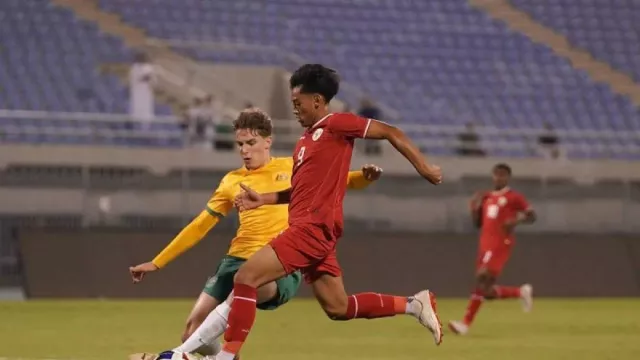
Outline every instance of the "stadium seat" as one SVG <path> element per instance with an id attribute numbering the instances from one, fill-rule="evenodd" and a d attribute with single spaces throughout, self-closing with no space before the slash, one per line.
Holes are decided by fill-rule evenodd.
<path id="1" fill-rule="evenodd" d="M 462 0 L 378 0 L 372 1 L 308 0 L 241 1 L 159 0 L 97 0 L 102 9 L 121 15 L 124 21 L 144 29 L 151 36 L 164 39 L 190 40 L 272 46 L 280 51 L 219 49 L 175 47 L 177 51 L 201 61 L 284 66 L 290 70 L 298 65 L 291 57 L 295 55 L 307 62 L 321 62 L 338 69 L 345 80 L 378 101 L 398 111 L 402 122 L 441 125 L 463 125 L 471 120 L 480 126 L 504 129 L 538 129 L 548 122 L 558 130 L 637 131 L 640 127 L 639 110 L 625 97 L 614 94 L 608 86 L 598 83 L 544 46 L 535 43 Z M 100 33 L 95 25 L 79 21 L 67 10 L 48 5 L 46 0 L 6 0 L 0 6 L 0 40 L 9 51 L 0 52 L 0 80 L 6 89 L 16 89 L 17 94 L 1 99 L 4 107 L 81 111 L 127 112 L 127 93 L 116 79 L 98 75 L 95 70 L 99 61 L 129 61 L 132 55 L 119 40 Z M 639 35 L 634 28 L 640 21 L 640 5 L 632 1 L 512 0 L 514 5 L 531 14 L 535 19 L 567 36 L 572 43 L 591 52 L 596 57 L 640 80 Z M 529 146 L 523 142 L 522 148 L 489 152 L 494 155 L 531 156 Z M 340 97 L 353 107 L 359 102 L 361 93 L 344 89 Z M 78 92 L 88 89 L 92 100 L 79 99 Z M 568 155 L 579 157 L 591 154 L 577 148 Z M 431 147 L 425 142 L 430 152 L 445 151 L 438 146 Z M 627 145 L 626 140 L 614 139 L 618 146 Z M 610 141 L 601 140 L 596 146 L 607 146 Z M 167 108 L 157 108 L 160 115 L 168 112 Z M 51 74 L 50 68 L 59 69 L 59 74 Z M 568 138 L 560 141 L 570 144 L 576 143 Z M 436 135 L 422 135 L 425 141 Z"/>
<path id="2" fill-rule="evenodd" d="M 115 77 L 99 75 L 97 68 L 101 62 L 130 62 L 133 55 L 119 39 L 101 33 L 95 25 L 77 19 L 71 11 L 54 6 L 47 0 L 7 0 L 0 3 L 0 77 L 2 108 L 16 110 L 34 110 L 64 112 L 83 112 L 128 113 L 128 94 L 126 88 Z M 46 140 L 48 137 L 25 135 L 16 138 L 37 142 Z M 159 114 L 167 114 L 171 111 L 165 106 L 158 105 L 155 110 Z M 75 142 L 78 140 L 67 137 L 60 137 L 61 141 Z"/>
<path id="3" fill-rule="evenodd" d="M 372 97 L 400 111 L 404 121 L 431 124 L 463 124 L 471 120 L 481 125 L 503 128 L 541 128 L 544 122 L 550 122 L 558 129 L 628 130 L 640 124 L 638 112 L 628 99 L 615 95 L 604 85 L 595 84 L 586 74 L 573 68 L 567 61 L 556 56 L 548 48 L 534 43 L 523 35 L 515 33 L 462 0 L 437 0 L 426 2 L 418 0 L 391 0 L 346 2 L 321 0 L 244 1 L 240 2 L 153 0 L 154 7 L 141 1 L 99 0 L 104 9 L 119 12 L 127 21 L 144 28 L 155 37 L 270 45 L 300 56 L 307 61 L 322 62 L 339 69 L 345 80 L 367 90 Z M 564 32 L 574 32 L 574 42 L 598 54 L 602 52 L 604 59 L 638 74 L 640 64 L 633 58 L 640 48 L 632 28 L 640 19 L 640 7 L 629 2 L 592 2 L 587 6 L 566 0 L 523 1 L 515 0 L 515 4 Z M 266 54 L 260 51 L 246 52 L 177 48 L 201 61 L 282 65 L 292 69 L 288 56 Z M 524 148 L 495 155 L 531 156 Z M 359 100 L 357 95 L 344 92 L 342 98 L 353 105 Z M 579 150 L 569 155 L 583 155 Z"/>

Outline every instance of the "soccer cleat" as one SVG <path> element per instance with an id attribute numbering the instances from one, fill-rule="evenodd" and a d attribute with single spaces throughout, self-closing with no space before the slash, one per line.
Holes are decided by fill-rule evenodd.
<path id="1" fill-rule="evenodd" d="M 177 352 L 172 350 L 168 350 L 158 354 L 144 353 L 134 354 L 129 356 L 129 360 L 199 360 L 203 357 L 195 353 L 191 353 Z"/>
<path id="2" fill-rule="evenodd" d="M 413 314 L 423 326 L 427 328 L 432 333 L 435 344 L 440 345 L 442 341 L 442 325 L 436 311 L 436 299 L 435 294 L 428 290 L 424 290 L 411 297 L 410 299 L 420 304 L 419 309 Z"/>
<path id="3" fill-rule="evenodd" d="M 525 284 L 520 287 L 520 298 L 523 310 L 526 314 L 532 310 L 533 302 L 533 288 L 531 284 Z"/>
<path id="4" fill-rule="evenodd" d="M 454 320 L 448 323 L 448 326 L 450 330 L 454 333 L 458 335 L 465 335 L 467 334 L 469 330 L 469 326 L 463 322 Z"/>

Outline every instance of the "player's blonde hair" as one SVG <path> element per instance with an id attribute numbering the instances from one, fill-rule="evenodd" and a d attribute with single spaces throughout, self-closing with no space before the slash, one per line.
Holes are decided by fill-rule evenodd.
<path id="1" fill-rule="evenodd" d="M 248 129 L 256 132 L 263 137 L 268 137 L 272 135 L 272 122 L 270 117 L 264 110 L 254 107 L 243 110 L 233 122 L 234 131 L 242 129 Z"/>

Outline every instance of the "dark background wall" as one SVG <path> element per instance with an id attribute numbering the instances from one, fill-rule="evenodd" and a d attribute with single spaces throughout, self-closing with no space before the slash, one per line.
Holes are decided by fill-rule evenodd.
<path id="1" fill-rule="evenodd" d="M 232 233 L 214 232 L 200 244 L 164 269 L 147 277 L 143 283 L 134 286 L 129 278 L 128 266 L 151 259 L 174 236 L 173 232 L 145 232 L 120 229 L 101 229 L 94 228 L 80 231 L 48 229 L 24 230 L 19 233 L 25 289 L 30 298 L 55 297 L 67 298 L 80 297 L 135 298 L 164 297 L 192 297 L 198 294 L 207 278 L 215 271 L 218 262 L 225 252 Z M 411 294 L 428 287 L 442 296 L 467 296 L 471 287 L 474 268 L 476 245 L 476 236 L 443 234 L 372 234 L 355 232 L 344 236 L 339 247 L 339 258 L 343 267 L 348 292 L 373 291 L 401 294 Z M 501 280 L 505 284 L 533 283 L 537 296 L 640 296 L 640 239 L 625 237 L 604 237 L 561 235 L 527 235 L 520 235 L 512 258 Z M 309 296 L 309 290 L 305 285 L 300 295 Z"/>

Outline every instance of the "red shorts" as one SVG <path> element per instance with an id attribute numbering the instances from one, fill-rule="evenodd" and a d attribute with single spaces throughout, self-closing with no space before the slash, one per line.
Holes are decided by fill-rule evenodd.
<path id="1" fill-rule="evenodd" d="M 476 270 L 479 270 L 483 268 L 488 270 L 492 274 L 496 276 L 500 275 L 504 267 L 510 258 L 512 246 L 511 244 L 507 245 L 501 245 L 503 244 L 491 247 L 480 247 L 478 253 L 476 265 Z"/>
<path id="2" fill-rule="evenodd" d="M 271 241 L 269 245 L 273 248 L 288 275 L 296 271 L 301 271 L 306 283 L 311 283 L 318 279 L 321 275 L 326 274 L 337 277 L 343 275 L 337 260 L 335 247 L 337 242 L 333 239 L 327 240 L 325 233 L 321 228 L 311 224 L 309 225 L 293 225 L 284 231 Z"/>

